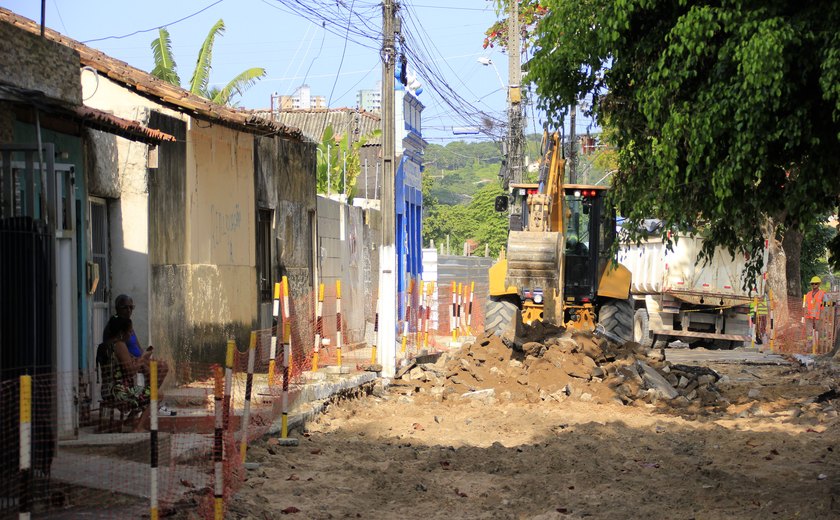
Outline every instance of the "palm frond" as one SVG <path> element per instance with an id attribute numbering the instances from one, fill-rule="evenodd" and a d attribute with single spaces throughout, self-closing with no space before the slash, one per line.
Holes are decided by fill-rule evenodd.
<path id="1" fill-rule="evenodd" d="M 223 20 L 219 19 L 213 26 L 207 36 L 199 52 L 189 89 L 191 93 L 207 97 L 207 90 L 211 68 L 212 56 L 212 49 L 215 37 L 223 33 L 225 28 Z"/>
<path id="2" fill-rule="evenodd" d="M 172 53 L 171 38 L 166 28 L 160 28 L 158 37 L 151 42 L 155 66 L 151 73 L 155 77 L 175 85 L 180 86 L 180 79 L 177 73 L 177 67 Z"/>
<path id="3" fill-rule="evenodd" d="M 234 94 L 241 95 L 252 86 L 260 79 L 266 75 L 265 69 L 260 67 L 253 67 L 242 72 L 235 77 L 211 99 L 216 103 L 226 105 L 230 104 L 231 99 Z"/>

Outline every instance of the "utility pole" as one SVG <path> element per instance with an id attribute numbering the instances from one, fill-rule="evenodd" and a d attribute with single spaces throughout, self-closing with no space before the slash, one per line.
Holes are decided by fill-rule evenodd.
<path id="1" fill-rule="evenodd" d="M 378 360 L 384 377 L 394 377 L 396 369 L 396 312 L 397 306 L 396 273 L 395 222 L 395 173 L 394 169 L 395 143 L 394 75 L 395 65 L 395 13 L 398 8 L 392 0 L 383 0 L 383 17 L 382 46 L 380 56 L 382 60 L 382 163 L 380 183 L 382 187 L 380 203 L 381 221 L 381 241 L 379 259 L 379 323 L 377 343 Z"/>
<path id="2" fill-rule="evenodd" d="M 508 189 L 507 182 L 521 183 L 523 179 L 523 165 L 524 161 L 523 152 L 524 141 L 521 96 L 521 76 L 520 27 L 518 15 L 518 1 L 511 1 L 508 22 L 508 51 L 509 63 L 508 112 L 509 126 L 508 131 L 507 162 L 508 174 L 504 188 Z"/>
<path id="3" fill-rule="evenodd" d="M 576 127 L 576 103 L 572 103 L 570 110 L 570 127 L 569 138 L 570 142 L 569 151 L 569 162 L 570 166 L 569 171 L 569 184 L 577 184 L 577 150 Z"/>

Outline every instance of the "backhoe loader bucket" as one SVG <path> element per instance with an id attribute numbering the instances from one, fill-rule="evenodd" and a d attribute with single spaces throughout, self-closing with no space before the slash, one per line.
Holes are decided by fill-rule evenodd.
<path id="1" fill-rule="evenodd" d="M 506 286 L 515 286 L 522 296 L 522 290 L 542 290 L 545 301 L 544 321 L 556 324 L 562 323 L 562 316 L 558 319 L 561 312 L 563 273 L 563 257 L 564 237 L 562 233 L 558 232 L 510 231 L 508 239 Z M 557 297 L 557 306 L 555 307 L 555 293 Z"/>

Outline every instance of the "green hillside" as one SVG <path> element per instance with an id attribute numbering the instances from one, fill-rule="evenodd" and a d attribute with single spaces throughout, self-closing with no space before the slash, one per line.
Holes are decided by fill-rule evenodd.
<path id="1" fill-rule="evenodd" d="M 485 244 L 489 245 L 490 255 L 496 255 L 505 243 L 507 234 L 507 215 L 494 213 L 493 203 L 496 196 L 503 194 L 499 177 L 502 159 L 499 143 L 491 142 L 473 142 L 455 141 L 443 146 L 431 143 L 426 149 L 424 159 L 423 188 L 424 206 L 423 241 L 427 248 L 432 239 L 438 247 L 445 243 L 448 235 L 452 253 L 462 254 L 464 241 L 471 241 L 477 254 L 484 254 Z M 607 172 L 614 168 L 608 154 L 596 152 L 589 155 L 581 154 L 579 162 L 579 183 L 609 182 Z M 541 136 L 533 134 L 528 137 L 526 152 L 529 163 L 538 162 Z M 533 171 L 527 175 L 527 181 L 536 182 L 537 172 Z"/>

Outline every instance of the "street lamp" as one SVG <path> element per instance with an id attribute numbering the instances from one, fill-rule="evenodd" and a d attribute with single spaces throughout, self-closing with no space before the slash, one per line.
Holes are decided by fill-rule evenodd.
<path id="1" fill-rule="evenodd" d="M 488 57 L 481 56 L 477 60 L 480 64 L 486 66 L 492 66 L 498 78 L 503 89 L 506 89 L 507 87 L 500 75 L 496 67 L 494 62 Z"/>

